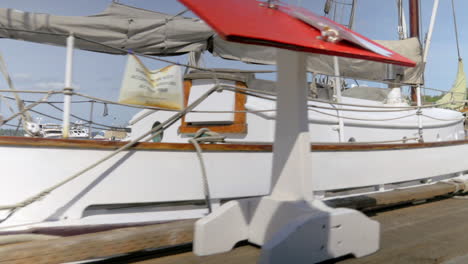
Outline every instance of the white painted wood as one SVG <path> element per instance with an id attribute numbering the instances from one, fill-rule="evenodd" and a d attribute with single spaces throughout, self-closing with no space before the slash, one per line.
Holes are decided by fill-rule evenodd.
<path id="1" fill-rule="evenodd" d="M 92 205 L 147 203 L 203 200 L 200 167 L 194 151 L 136 151 L 123 153 L 51 193 L 39 201 L 19 210 L 0 226 L 6 226 L 25 223 L 71 219 L 81 219 L 85 209 Z M 1 205 L 16 203 L 54 184 L 108 154 L 109 150 L 34 148 L 0 147 L 3 181 L 8 184 L 0 184 L 0 199 Z M 272 153 L 231 153 L 227 155 L 215 152 L 205 152 L 204 156 L 212 199 L 244 197 L 269 194 L 270 189 L 271 161 Z M 60 166 L 50 164 L 51 159 Z"/>
<path id="2" fill-rule="evenodd" d="M 197 111 L 235 111 L 235 93 L 230 91 L 223 91 L 221 92 L 217 92 L 212 94 L 193 110 Z M 232 123 L 234 120 L 234 113 L 229 113 L 190 113 L 186 115 L 186 122 L 201 124 L 220 123 Z M 214 84 L 212 80 L 192 80 L 192 86 L 188 101 L 189 104 L 196 100 L 207 91 L 212 88 Z M 235 81 L 227 81 L 225 80 L 221 83 L 233 86 L 235 85 Z"/>
<path id="3" fill-rule="evenodd" d="M 230 251 L 238 241 L 249 239 L 249 225 L 248 221 L 250 217 L 249 206 L 250 202 L 258 199 L 242 199 L 244 200 L 239 200 L 227 202 L 221 207 L 212 213 L 197 221 L 195 225 L 194 240 L 198 242 L 194 244 L 194 253 L 201 255 L 208 255 L 210 254 Z M 236 228 L 230 229 L 226 229 L 226 223 Z"/>
<path id="4" fill-rule="evenodd" d="M 145 203 L 203 200 L 199 165 L 194 152 L 188 151 L 135 151 L 130 154 L 125 153 L 103 164 L 95 169 L 53 192 L 40 201 L 19 210 L 6 221 L 0 224 L 0 228 L 25 223 L 48 221 L 70 221 L 83 222 L 104 223 L 127 220 L 136 222 L 151 219 L 169 219 L 176 216 L 176 212 L 167 215 L 159 214 L 153 209 L 137 209 L 128 211 L 128 219 L 122 215 L 118 220 L 111 213 L 93 216 L 83 216 L 84 212 L 90 205 Z M 310 158 L 312 169 L 310 181 L 314 183 L 313 190 L 322 192 L 330 190 L 375 186 L 413 180 L 422 180 L 444 175 L 456 177 L 460 173 L 468 170 L 464 157 L 468 150 L 468 143 L 460 145 L 413 149 L 361 151 L 312 151 Z M 3 173 L 0 177 L 0 205 L 16 203 L 54 184 L 109 153 L 109 150 L 97 150 L 54 148 L 37 148 L 0 146 L 1 165 Z M 214 199 L 225 199 L 269 194 L 271 186 L 270 182 L 272 170 L 272 153 L 224 152 L 204 152 L 204 158 L 206 163 L 211 192 Z M 181 218 L 202 216 L 206 211 L 201 210 L 198 214 L 179 212 Z"/>
<path id="5" fill-rule="evenodd" d="M 340 111 L 342 117 L 350 117 L 343 119 L 346 132 L 345 142 L 352 138 L 359 142 L 398 140 L 418 137 L 418 118 L 415 110 L 396 112 L 364 112 Z M 276 102 L 251 96 L 247 96 L 246 108 L 249 112 L 247 114 L 248 134 L 225 134 L 227 140 L 236 141 L 261 142 L 274 142 L 274 129 L 276 116 L 276 112 L 254 112 L 272 109 L 276 109 Z M 444 109 L 430 108 L 422 110 L 422 120 L 424 124 L 424 138 L 425 142 L 461 139 L 465 136 L 463 125 L 463 118 L 461 113 Z M 338 142 L 339 132 L 332 129 L 340 122 L 337 117 L 336 104 L 309 101 L 309 104 L 331 108 L 331 110 L 324 109 L 308 110 L 310 137 L 312 142 Z M 133 120 L 131 138 L 135 138 L 149 130 L 156 121 L 162 122 L 171 116 L 171 112 L 161 111 L 154 111 L 150 114 L 146 115 L 150 110 L 144 110 L 141 114 L 137 114 Z M 351 107 L 346 106 L 345 109 L 380 111 L 382 107 L 389 106 L 381 102 L 343 97 L 343 103 L 376 106 L 375 108 Z M 176 123 L 164 132 L 163 142 L 187 142 L 187 135 L 177 133 L 180 123 Z M 213 84 L 213 80 L 203 80 L 203 82 L 194 82 L 195 86 L 208 84 Z M 197 115 L 204 115 L 204 119 L 208 120 L 213 113 L 197 113 Z M 227 84 L 231 81 L 221 80 L 222 84 Z M 415 143 L 415 140 L 407 140 L 406 143 Z M 399 106 L 407 106 L 405 103 Z"/>
<path id="6" fill-rule="evenodd" d="M 343 97 L 343 103 L 356 104 L 375 105 L 377 108 L 369 108 L 346 106 L 347 109 L 352 109 L 358 111 L 340 111 L 343 118 L 346 132 L 345 142 L 352 138 L 358 142 L 365 142 L 395 140 L 400 140 L 404 138 L 413 138 L 418 137 L 418 119 L 417 110 L 410 110 L 395 112 L 372 112 L 386 110 L 378 107 L 384 107 L 386 104 L 365 100 Z M 426 108 L 422 110 L 421 120 L 424 124 L 424 138 L 425 142 L 429 142 L 462 139 L 465 135 L 463 127 L 463 118 L 461 113 L 445 109 L 433 108 Z M 320 107 L 327 107 L 331 109 L 308 110 L 310 136 L 312 142 L 338 142 L 338 134 L 332 130 L 338 123 L 336 105 L 328 103 L 314 102 L 308 103 Z M 274 101 L 270 101 L 263 99 L 249 97 L 246 106 L 248 110 L 256 111 L 270 109 L 274 109 L 276 105 Z M 260 112 L 255 114 L 273 122 L 277 119 L 275 112 Z M 259 129 L 254 126 L 248 131 Z M 370 110 L 371 112 L 359 112 L 364 110 Z M 415 140 L 409 142 L 415 143 Z"/>
<path id="7" fill-rule="evenodd" d="M 373 253 L 379 248 L 379 223 L 368 218 L 363 214 L 357 211 L 349 209 L 332 209 L 317 200 L 311 202 L 278 200 L 270 196 L 266 197 L 240 200 L 230 202 L 222 206 L 212 214 L 198 220 L 195 226 L 194 253 L 202 256 L 229 251 L 236 242 L 246 239 L 250 242 L 262 246 L 262 250 L 259 263 L 313 263 L 350 254 L 360 257 Z M 222 232 L 223 236 L 219 236 Z"/>
<path id="8" fill-rule="evenodd" d="M 308 213 L 295 217 L 290 217 L 288 222 L 283 225 L 280 231 L 276 232 L 273 237 L 263 244 L 259 263 L 264 264 L 299 263 L 315 263 L 349 254 L 359 257 L 371 254 L 379 249 L 380 230 L 379 223 L 368 218 L 363 214 L 354 210 L 341 208 L 332 210 L 324 208 L 325 206 L 316 200 L 310 209 L 306 204 L 304 209 L 299 206 L 293 207 L 295 211 L 308 211 Z"/>
<path id="9" fill-rule="evenodd" d="M 428 178 L 444 175 L 454 175 L 459 172 L 468 170 L 468 166 L 465 160 L 465 153 L 468 153 L 468 144 L 460 144 L 462 145 L 439 147 L 410 149 L 390 150 L 354 151 L 348 151 L 312 152 L 312 163 L 321 165 L 312 167 L 312 173 L 314 180 L 314 188 L 317 190 L 324 190 L 350 188 L 386 184 Z"/>

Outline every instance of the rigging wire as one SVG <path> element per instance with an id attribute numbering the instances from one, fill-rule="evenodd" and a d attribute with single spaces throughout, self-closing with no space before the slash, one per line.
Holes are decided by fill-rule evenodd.
<path id="1" fill-rule="evenodd" d="M 452 6 L 452 10 L 454 26 L 456 41 L 457 52 L 459 61 L 463 60 L 461 58 L 459 42 L 458 31 L 456 19 L 456 15 L 454 3 L 454 0 L 451 0 Z"/>

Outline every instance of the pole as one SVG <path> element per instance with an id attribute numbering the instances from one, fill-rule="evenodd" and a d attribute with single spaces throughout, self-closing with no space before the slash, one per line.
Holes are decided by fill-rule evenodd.
<path id="1" fill-rule="evenodd" d="M 434 0 L 431 18 L 427 38 L 425 44 L 422 62 L 424 66 L 427 61 L 428 52 L 429 50 L 432 38 L 432 35 L 434 27 L 438 9 L 439 4 L 439 0 Z M 416 89 L 416 100 L 418 108 L 417 112 L 418 122 L 418 132 L 419 142 L 424 142 L 423 135 L 423 124 L 422 119 L 421 100 L 421 87 L 419 84 Z"/>
<path id="2" fill-rule="evenodd" d="M 306 88 L 307 84 L 305 64 L 305 55 L 301 53 L 282 49 L 277 49 L 278 86 L 277 107 L 277 114 L 275 128 L 275 138 L 273 152 L 272 191 L 271 196 L 279 198 L 279 197 L 290 200 L 313 200 L 313 189 L 311 180 L 310 147 L 310 137 L 308 128 L 307 105 L 307 92 Z"/>
<path id="3" fill-rule="evenodd" d="M 72 85 L 73 61 L 74 39 L 73 34 L 69 34 L 71 35 L 67 39 L 66 63 L 65 80 L 65 86 L 63 90 L 64 92 L 64 109 L 63 114 L 62 137 L 67 139 L 69 136 L 70 121 L 71 103 L 71 98 L 73 90 Z"/>
<path id="4" fill-rule="evenodd" d="M 95 101 L 93 100 L 92 99 L 90 109 L 90 113 L 88 129 L 88 134 L 89 132 L 88 138 L 92 139 L 92 130 L 93 114 L 94 105 Z"/>
<path id="5" fill-rule="evenodd" d="M 410 0 L 409 4 L 410 24 L 410 36 L 412 37 L 416 37 L 419 39 L 420 34 L 419 29 L 419 5 L 418 0 Z"/>
<path id="6" fill-rule="evenodd" d="M 355 29 L 352 27 L 354 26 L 355 14 L 357 2 L 357 0 L 353 0 L 352 3 L 350 18 L 348 25 L 350 26 L 348 26 L 351 30 Z"/>
<path id="7" fill-rule="evenodd" d="M 419 4 L 418 0 L 409 0 L 409 4 L 410 24 L 410 37 L 417 37 L 420 41 L 419 22 Z M 418 101 L 417 96 L 417 87 L 415 86 L 411 86 L 411 98 L 412 102 L 416 102 Z"/>
<path id="8" fill-rule="evenodd" d="M 416 114 L 417 114 L 418 122 L 418 138 L 419 136 L 418 142 L 422 143 L 424 142 L 423 133 L 422 111 L 421 106 L 421 89 L 420 85 L 418 85 L 416 86 L 417 104 L 418 108 Z"/>
<path id="9" fill-rule="evenodd" d="M 405 39 L 408 37 L 407 32 L 407 28 L 405 14 L 403 6 L 403 0 L 397 0 L 398 15 L 399 19 L 398 24 L 398 28 L 399 38 L 400 40 Z"/>
<path id="10" fill-rule="evenodd" d="M 334 66 L 335 84 L 334 84 L 336 100 L 338 103 L 342 103 L 341 88 L 341 78 L 339 77 L 340 73 L 338 57 L 334 56 L 333 58 Z M 339 142 L 342 143 L 345 141 L 344 136 L 344 122 L 342 117 L 341 116 L 341 112 L 338 110 L 342 107 L 338 105 L 337 108 L 337 112 L 339 131 Z"/>
<path id="11" fill-rule="evenodd" d="M 423 58 L 423 63 L 425 64 L 427 60 L 428 53 L 430 46 L 432 38 L 432 35 L 434 27 L 438 9 L 439 4 L 439 0 L 434 0 L 431 18 L 428 33 L 427 38 L 425 44 Z"/>
<path id="12" fill-rule="evenodd" d="M 402 5 L 402 19 L 403 35 L 404 39 L 408 38 L 408 30 L 406 21 L 406 17 L 404 8 Z"/>

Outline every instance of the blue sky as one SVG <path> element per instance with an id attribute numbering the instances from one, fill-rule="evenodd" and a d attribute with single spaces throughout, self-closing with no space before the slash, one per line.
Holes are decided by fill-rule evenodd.
<path id="1" fill-rule="evenodd" d="M 65 48 L 5 39 L 0 39 L 0 51 L 4 57 L 15 85 L 19 89 L 28 89 L 45 90 L 49 88 L 57 89 L 61 87 L 64 80 Z M 121 56 L 102 54 L 84 51 L 75 51 L 74 80 L 77 91 L 113 100 L 117 100 L 126 58 Z M 426 71 L 426 86 L 446 90 L 450 89 L 456 74 L 457 58 L 450 1 L 441 1 L 432 44 L 429 55 Z M 397 39 L 397 13 L 395 0 L 358 0 L 355 30 L 364 35 L 373 39 Z M 106 0 L 81 0 L 77 1 L 63 0 L 2 0 L 0 7 L 7 8 L 13 8 L 25 11 L 46 13 L 71 16 L 82 16 L 96 14 L 105 9 L 112 1 Z M 186 9 L 176 0 L 126 0 L 121 3 L 152 10 L 174 14 Z M 109 116 L 102 117 L 103 106 L 98 104 L 95 108 L 94 119 L 104 123 L 115 125 L 123 125 L 136 112 L 126 110 L 116 107 L 109 107 Z M 457 16 L 460 36 L 462 57 L 465 53 L 466 33 L 468 29 L 468 16 L 463 16 L 462 10 L 466 10 L 468 2 L 460 0 L 454 0 L 458 10 Z M 243 64 L 214 58 L 208 53 L 204 57 L 205 67 L 224 67 L 250 69 L 264 69 L 269 67 Z M 323 5 L 326 0 L 290 0 L 289 2 L 295 4 L 299 3 L 303 6 L 323 16 Z M 422 1 L 423 31 L 427 31 L 433 0 Z M 89 106 L 81 105 L 72 106 L 81 117 L 89 118 Z M 53 110 L 51 107 L 43 106 L 40 110 L 61 118 L 61 113 Z M 145 60 L 150 68 L 159 68 L 167 65 L 155 61 Z M 186 56 L 180 56 L 171 59 L 182 63 L 186 63 Z M 5 116 L 9 115 L 3 102 L 0 110 Z M 0 81 L 1 89 L 5 88 L 5 81 Z M 59 95 L 54 99 L 61 100 Z"/>

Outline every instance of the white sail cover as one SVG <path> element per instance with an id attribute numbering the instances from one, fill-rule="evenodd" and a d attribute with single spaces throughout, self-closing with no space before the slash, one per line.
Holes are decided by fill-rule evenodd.
<path id="1" fill-rule="evenodd" d="M 205 49 L 208 38 L 214 33 L 202 20 L 170 15 L 132 7 L 116 3 L 112 3 L 108 8 L 101 13 L 89 16 L 60 16 L 38 13 L 30 13 L 12 9 L 0 8 L 0 37 L 24 40 L 34 42 L 64 46 L 66 45 L 65 35 L 72 33 L 77 36 L 110 46 L 145 54 L 164 55 L 176 55 Z M 78 38 L 74 44 L 78 49 L 117 54 L 125 54 L 126 52 L 117 50 L 95 43 L 84 41 Z"/>
<path id="2" fill-rule="evenodd" d="M 96 15 L 79 17 L 75 16 L 60 16 L 38 13 L 32 13 L 11 9 L 0 8 L 0 37 L 24 40 L 34 42 L 65 46 L 67 34 L 73 33 L 77 38 L 75 44 L 78 49 L 117 54 L 125 54 L 127 49 L 137 53 L 164 56 L 178 55 L 194 51 L 201 51 L 208 50 L 217 56 L 227 59 L 237 60 L 249 63 L 268 64 L 276 64 L 276 49 L 262 46 L 251 45 L 228 42 L 215 35 L 214 31 L 201 20 L 165 14 L 128 6 L 116 3 L 112 3 L 106 10 Z M 419 64 L 413 68 L 405 68 L 402 83 L 417 84 L 422 82 L 421 48 L 417 39 L 409 39 L 400 41 L 376 41 Z M 344 58 L 339 58 L 341 75 L 354 78 L 380 81 L 386 78 L 386 68 L 384 63 Z M 330 56 L 322 55 L 309 55 L 308 62 L 308 71 L 330 75 L 334 75 L 333 62 Z M 94 42 L 83 41 L 79 38 L 91 40 Z M 116 50 L 111 47 L 119 48 L 124 50 Z"/>
<path id="3" fill-rule="evenodd" d="M 235 43 L 226 41 L 216 36 L 213 41 L 213 54 L 220 57 L 227 59 L 237 60 L 249 63 L 266 64 L 275 64 L 276 56 L 276 48 L 261 46 Z M 411 38 L 406 40 L 390 41 L 375 40 L 376 42 L 416 62 L 418 66 L 411 68 L 405 66 L 402 82 L 408 84 L 418 84 L 422 83 L 422 51 L 419 42 L 416 38 Z M 340 74 L 343 76 L 360 79 L 380 81 L 386 79 L 386 64 L 377 62 L 347 58 L 339 58 L 340 70 Z M 308 55 L 307 64 L 308 71 L 321 74 L 334 75 L 333 58 L 332 56 L 312 54 Z"/>

